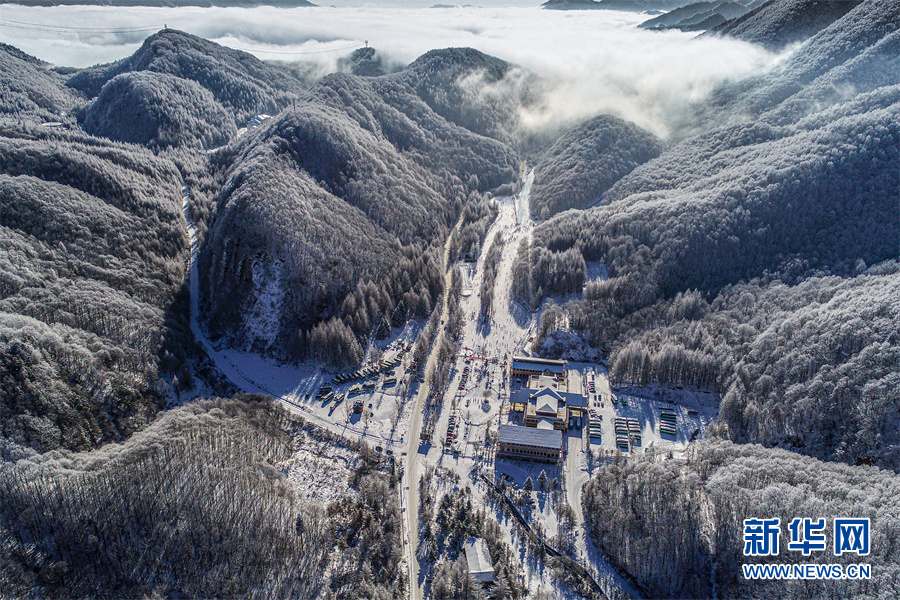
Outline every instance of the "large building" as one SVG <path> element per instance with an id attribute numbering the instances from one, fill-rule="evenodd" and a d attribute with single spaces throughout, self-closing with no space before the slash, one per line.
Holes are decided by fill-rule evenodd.
<path id="1" fill-rule="evenodd" d="M 484 539 L 472 537 L 466 540 L 463 546 L 468 566 L 469 572 L 475 580 L 484 583 L 490 583 L 494 581 L 494 571 L 489 553 Z"/>
<path id="2" fill-rule="evenodd" d="M 557 463 L 562 459 L 562 432 L 556 429 L 541 427 L 527 427 L 501 424 L 499 428 L 499 448 L 497 454 L 497 458 L 509 458 L 519 460 L 529 460 L 542 462 Z"/>
<path id="3" fill-rule="evenodd" d="M 565 361 L 519 356 L 513 357 L 511 369 L 511 377 L 517 377 L 528 378 L 532 376 L 551 376 L 558 380 L 562 380 L 565 376 Z"/>
<path id="4" fill-rule="evenodd" d="M 530 378 L 529 387 L 515 390 L 511 393 L 510 399 L 513 411 L 524 413 L 523 423 L 527 427 L 540 427 L 542 422 L 550 423 L 553 428 L 564 432 L 570 427 L 576 427 L 580 425 L 587 409 L 587 399 L 583 394 L 564 391 L 560 388 L 565 386 L 556 382 L 553 377 L 542 376 Z"/>

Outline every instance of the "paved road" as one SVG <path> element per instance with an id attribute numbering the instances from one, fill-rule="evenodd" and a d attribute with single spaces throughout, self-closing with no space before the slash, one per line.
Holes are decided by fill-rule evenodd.
<path id="1" fill-rule="evenodd" d="M 407 543 L 411 596 L 414 600 L 421 600 L 423 591 L 418 571 L 417 548 L 418 537 L 417 533 L 418 519 L 418 476 L 417 469 L 419 460 L 420 434 L 422 423 L 422 408 L 431 391 L 429 385 L 430 375 L 436 367 L 439 350 L 445 331 L 441 326 L 424 369 L 425 381 L 420 387 L 412 414 L 408 433 L 407 464 L 404 473 L 404 484 L 407 488 L 407 534 L 409 538 Z M 462 226 L 462 215 L 445 243 L 444 254 L 445 276 L 444 291 L 449 291 L 451 283 L 452 273 L 449 262 L 452 235 Z M 444 293 L 441 315 L 441 322 L 447 322 L 449 311 L 449 293 Z"/>

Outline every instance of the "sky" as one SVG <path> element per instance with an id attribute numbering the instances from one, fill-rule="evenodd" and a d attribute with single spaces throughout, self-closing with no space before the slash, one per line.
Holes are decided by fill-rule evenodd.
<path id="1" fill-rule="evenodd" d="M 406 64 L 430 49 L 466 45 L 517 64 L 551 81 L 551 110 L 531 117 L 536 127 L 553 120 L 570 120 L 607 112 L 625 118 L 665 136 L 673 116 L 689 103 L 703 98 L 715 85 L 772 69 L 782 58 L 756 46 L 723 38 L 697 38 L 695 33 L 645 31 L 635 27 L 650 15 L 612 11 L 549 11 L 514 0 L 493 0 L 479 7 L 429 8 L 427 3 L 368 4 L 347 0 L 336 7 L 282 9 L 271 7 L 243 8 L 117 8 L 93 6 L 33 7 L 0 4 L 0 40 L 53 64 L 80 67 L 117 60 L 134 52 L 146 36 L 167 25 L 270 60 L 317 62 L 325 72 L 333 68 L 338 58 L 367 42 L 393 63 Z"/>

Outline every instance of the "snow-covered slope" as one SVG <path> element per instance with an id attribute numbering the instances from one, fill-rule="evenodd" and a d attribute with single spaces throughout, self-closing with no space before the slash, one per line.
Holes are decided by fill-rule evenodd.
<path id="1" fill-rule="evenodd" d="M 781 48 L 792 43 L 803 41 L 839 19 L 860 4 L 863 0 L 771 0 L 744 15 L 728 22 L 715 29 L 715 33 L 725 35 L 760 44 L 773 49 Z"/>

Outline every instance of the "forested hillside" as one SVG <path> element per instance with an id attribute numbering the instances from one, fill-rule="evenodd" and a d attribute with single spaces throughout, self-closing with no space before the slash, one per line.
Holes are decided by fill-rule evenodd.
<path id="1" fill-rule="evenodd" d="M 605 206 L 553 220 L 535 232 L 534 244 L 556 254 L 575 246 L 587 260 L 605 260 L 613 277 L 631 277 L 643 295 L 636 303 L 694 288 L 710 291 L 768 271 L 788 271 L 801 264 L 804 271 L 815 269 L 848 273 L 860 258 L 870 264 L 897 256 L 898 222 L 882 218 L 896 209 L 896 177 L 891 167 L 900 157 L 898 120 L 900 113 L 900 86 L 878 90 L 803 120 L 792 126 L 775 126 L 762 122 L 729 126 L 684 141 L 619 181 L 607 194 Z M 537 280 L 546 292 L 566 292 Z"/>
<path id="2" fill-rule="evenodd" d="M 310 89 L 310 96 L 218 156 L 228 175 L 201 264 L 211 333 L 227 336 L 235 343 L 294 359 L 316 351 L 311 339 L 352 348 L 351 336 L 367 336 L 381 319 L 390 322 L 399 303 L 409 315 L 427 316 L 442 287 L 441 245 L 461 210 L 479 197 L 477 193 L 514 180 L 519 166 L 515 152 L 501 142 L 472 132 L 437 115 L 418 94 L 461 75 L 457 55 L 468 61 L 472 54 L 449 51 L 447 58 L 434 52 L 428 73 L 414 63 L 415 72 L 366 79 L 349 75 L 330 75 Z M 473 68 L 497 59 L 482 56 Z M 320 332 L 326 319 L 339 319 Z M 341 360 L 354 361 L 352 352 Z M 265 312 L 269 319 L 255 317 Z"/>
<path id="3" fill-rule="evenodd" d="M 158 410 L 161 400 L 156 393 L 158 360 L 166 334 L 165 317 L 183 280 L 186 243 L 181 223 L 178 189 L 179 175 L 170 162 L 158 158 L 148 151 L 91 138 L 76 131 L 35 126 L 5 126 L 0 133 L 0 234 L 3 238 L 0 311 L 0 338 L 3 436 L 12 442 L 44 451 L 59 447 L 85 449 L 104 441 L 120 439 L 143 425 Z"/>
<path id="4" fill-rule="evenodd" d="M 9 45 L 0 43 L 0 89 L 0 117 L 4 122 L 8 119 L 26 120 L 32 123 L 40 123 L 64 118 L 69 111 L 84 101 L 79 94 L 63 86 L 64 77 L 50 69 L 49 65 Z"/>
<path id="5" fill-rule="evenodd" d="M 693 444 L 686 460 L 667 460 L 651 454 L 639 459 L 618 460 L 604 467 L 583 489 L 583 504 L 592 534 L 599 547 L 633 578 L 647 597 L 746 598 L 788 597 L 793 598 L 892 598 L 899 593 L 900 552 L 895 541 L 900 535 L 900 481 L 894 473 L 869 467 L 856 467 L 822 462 L 780 450 L 720 441 Z M 833 517 L 870 518 L 873 551 L 863 559 L 851 554 L 837 557 L 830 551 L 814 552 L 809 556 L 786 550 L 787 523 L 797 517 L 826 518 L 829 544 Z M 863 581 L 836 580 L 823 581 L 748 580 L 743 577 L 740 565 L 749 562 L 871 564 L 872 579 Z M 744 557 L 743 520 L 750 517 L 782 519 L 782 549 L 778 557 L 755 559 Z"/>
<path id="6" fill-rule="evenodd" d="M 862 0 L 770 0 L 748 13 L 721 24 L 712 31 L 717 34 L 726 35 L 765 46 L 772 49 L 779 49 L 793 43 L 804 41 L 842 17 L 862 2 Z"/>
<path id="7" fill-rule="evenodd" d="M 386 74 L 387 71 L 381 55 L 377 53 L 376 49 L 368 46 L 354 50 L 350 55 L 338 59 L 337 67 L 339 72 L 346 72 L 354 75 L 374 77 Z"/>
<path id="8" fill-rule="evenodd" d="M 82 113 L 84 130 L 93 135 L 158 148 L 186 145 L 198 148 L 209 148 L 223 145 L 236 135 L 237 131 L 233 117 L 217 102 L 211 93 L 196 82 L 150 71 L 124 73 L 115 77 L 103 86 L 99 95 Z"/>
<path id="9" fill-rule="evenodd" d="M 516 179 L 518 156 L 505 142 L 514 138 L 521 98 L 514 93 L 491 90 L 491 85 L 510 75 L 513 65 L 469 49 L 434 50 L 396 74 L 374 77 L 383 71 L 370 48 L 353 54 L 342 68 L 368 77 L 333 74 L 311 85 L 308 68 L 300 64 L 291 70 L 171 29 L 150 36 L 135 54 L 114 64 L 78 71 L 67 84 L 95 99 L 78 114 L 88 132 L 157 149 L 209 148 L 226 144 L 249 118 L 261 113 L 282 114 L 215 155 L 207 175 L 182 153 L 171 154 L 184 176 L 208 189 L 193 188 L 191 208 L 206 243 L 200 262 L 206 317 L 212 335 L 226 337 L 235 345 L 294 359 L 309 356 L 340 356 L 343 363 L 359 360 L 359 343 L 380 321 L 402 322 L 406 316 L 427 316 L 441 291 L 440 246 L 463 208 L 479 201 L 480 193 Z M 221 190 L 213 192 L 212 180 L 221 181 Z"/>
<path id="10" fill-rule="evenodd" d="M 688 4 L 691 0 L 548 0 L 541 5 L 544 9 L 561 10 L 585 10 L 598 9 L 641 12 L 656 12 L 672 10 Z"/>
<path id="11" fill-rule="evenodd" d="M 405 84 L 436 113 L 448 121 L 478 134 L 513 144 L 519 135 L 520 109 L 540 104 L 541 81 L 533 74 L 504 60 L 490 56 L 471 48 L 450 48 L 428 51 L 392 78 Z"/>
<path id="12" fill-rule="evenodd" d="M 317 597 L 391 598 L 406 585 L 400 566 L 400 518 L 395 479 L 383 457 L 360 447 L 344 499 L 327 507 L 301 500 L 287 478 L 285 462 L 308 435 L 329 436 L 290 419 L 265 398 L 202 401 L 158 415 L 161 408 L 191 386 L 201 357 L 188 328 L 185 280 L 188 252 L 182 208 L 182 183 L 190 184 L 191 212 L 204 225 L 215 220 L 214 203 L 222 177 L 255 161 L 268 139 L 255 130 L 214 163 L 199 150 L 226 143 L 237 135 L 236 121 L 293 101 L 306 85 L 301 77 L 183 34 L 167 31 L 152 37 L 132 59 L 65 79 L 39 61 L 6 46 L 0 47 L 0 81 L 5 88 L 0 122 L 0 455 L 0 596 L 99 597 Z M 416 273 L 407 298 L 415 310 L 428 312 L 442 285 L 436 248 L 424 240 L 445 234 L 466 201 L 450 203 L 417 177 L 468 190 L 447 174 L 462 160 L 478 165 L 486 188 L 508 180 L 516 165 L 513 153 L 499 142 L 481 138 L 442 121 L 441 140 L 466 146 L 436 175 L 414 159 L 402 158 L 389 142 L 340 145 L 340 152 L 373 152 L 363 174 L 351 181 L 342 177 L 356 167 L 352 155 L 317 155 L 316 127 L 333 122 L 335 138 L 358 137 L 359 124 L 342 109 L 337 86 L 308 102 L 307 113 L 283 119 L 283 136 L 297 140 L 294 155 L 276 156 L 280 168 L 258 191 L 265 198 L 271 185 L 307 178 L 311 198 L 326 196 L 317 177 L 335 176 L 329 184 L 357 204 L 329 195 L 320 210 L 349 216 L 383 245 L 353 245 L 339 228 L 328 238 L 361 251 L 349 268 L 383 277 L 379 265 Z M 357 292 L 363 302 L 383 301 L 384 291 L 365 280 Z M 375 189 L 365 189 L 375 174 L 392 161 L 394 166 Z M 334 321 L 309 334 L 314 341 L 334 330 Z M 372 251 L 381 253 L 376 264 L 366 264 Z M 381 197 L 398 180 L 405 187 Z M 272 157 L 287 150 L 273 141 Z M 501 158 L 484 167 L 492 151 Z M 421 207 L 408 199 L 421 193 Z M 429 222 L 425 211 L 439 211 Z"/>
<path id="13" fill-rule="evenodd" d="M 718 0 L 713 2 L 703 1 L 690 4 L 670 11 L 650 19 L 640 24 L 639 28 L 660 30 L 665 29 L 679 29 L 683 31 L 706 31 L 721 26 L 746 14 L 751 10 L 764 3 L 765 0 L 746 0 L 739 2 L 728 0 Z"/>
<path id="14" fill-rule="evenodd" d="M 533 215 L 544 219 L 570 208 L 584 209 L 592 205 L 617 181 L 636 167 L 658 156 L 663 148 L 662 142 L 652 134 L 627 121 L 606 115 L 601 115 L 578 125 L 558 139 L 535 166 L 534 181 L 530 198 L 530 210 Z"/>
<path id="15" fill-rule="evenodd" d="M 515 271 L 518 296 L 537 304 L 543 294 L 585 294 L 567 306 L 572 325 L 611 354 L 612 378 L 636 382 L 686 383 L 717 390 L 723 399 L 719 433 L 737 441 L 782 445 L 818 457 L 851 462 L 873 462 L 898 469 L 896 417 L 897 330 L 900 322 L 895 261 L 900 255 L 896 164 L 900 164 L 900 77 L 872 69 L 897 60 L 890 54 L 896 35 L 888 21 L 900 11 L 885 12 L 885 3 L 869 0 L 812 39 L 766 87 L 760 80 L 754 93 L 771 104 L 757 120 L 719 126 L 676 144 L 616 182 L 597 209 L 560 215 L 535 230 L 531 246 L 522 247 Z M 815 84 L 772 103 L 802 73 L 833 81 L 862 80 L 869 74 L 869 85 L 850 98 L 826 94 L 818 105 L 816 92 L 829 89 Z M 612 279 L 584 286 L 588 261 L 603 261 Z M 864 64 L 863 57 L 883 56 L 881 60 Z"/>
<path id="16" fill-rule="evenodd" d="M 900 272 L 895 261 L 862 271 L 855 277 L 812 277 L 792 286 L 777 280 L 756 280 L 726 288 L 709 303 L 694 291 L 629 314 L 612 310 L 612 298 L 591 284 L 587 303 L 570 307 L 572 321 L 597 343 L 613 348 L 610 360 L 611 378 L 641 385 L 651 382 L 689 385 L 719 391 L 722 401 L 717 427 L 713 430 L 736 441 L 776 445 L 831 460 L 880 464 L 895 469 L 900 468 L 900 433 L 898 429 L 900 354 Z"/>
<path id="17" fill-rule="evenodd" d="M 118 143 L 88 134 L 77 127 L 74 114 L 83 110 L 87 100 L 46 65 L 6 45 L 0 48 L 1 85 L 6 85 L 0 118 L 0 235 L 2 243 L 0 278 L 0 422 L 4 457 L 15 457 L 30 449 L 44 451 L 60 448 L 83 450 L 127 437 L 147 424 L 167 400 L 167 389 L 175 396 L 192 386 L 192 359 L 200 359 L 187 326 L 187 298 L 182 290 L 188 249 L 181 209 L 182 175 L 197 183 L 209 180 L 204 159 L 174 152 L 163 155 L 138 145 Z M 196 91 L 201 105 L 210 95 L 190 82 L 169 77 L 137 74 L 123 76 L 127 93 L 111 92 L 104 101 L 108 119 L 92 120 L 109 138 L 158 116 L 163 122 L 150 146 L 181 144 L 186 140 L 214 141 L 219 131 L 178 129 L 181 125 L 198 125 L 199 119 L 178 124 L 166 118 L 187 116 L 164 108 L 166 93 L 178 91 L 189 106 Z M 234 125 L 224 122 L 224 132 L 234 134 Z M 120 109 L 133 101 L 137 112 Z M 157 114 L 140 113 L 150 105 Z"/>
<path id="18" fill-rule="evenodd" d="M 850 100 L 856 95 L 897 84 L 900 79 L 900 56 L 896 50 L 900 23 L 900 2 L 896 0 L 865 0 L 841 18 L 815 35 L 770 73 L 759 75 L 719 88 L 686 119 L 688 126 L 698 130 L 708 129 L 711 123 L 745 122 L 761 116 L 766 122 L 794 122 L 829 107 Z"/>
<path id="19" fill-rule="evenodd" d="M 327 508 L 299 498 L 284 474 L 286 462 L 304 439 L 304 432 L 267 398 L 247 396 L 232 399 L 203 400 L 169 412 L 126 442 L 85 454 L 55 453 L 0 464 L 0 596 L 15 597 L 38 595 L 55 598 L 172 596 L 233 597 L 289 597 L 312 598 L 329 590 L 341 597 L 391 598 L 399 582 L 399 511 L 395 491 L 377 461 L 364 452 L 344 501 Z"/>
<path id="20" fill-rule="evenodd" d="M 131 56 L 114 63 L 80 71 L 69 78 L 67 84 L 92 98 L 97 97 L 105 85 L 118 75 L 131 72 L 149 71 L 194 81 L 210 92 L 215 99 L 231 113 L 238 125 L 243 125 L 254 116 L 262 113 L 275 114 L 300 96 L 309 83 L 308 72 L 300 62 L 294 70 L 271 63 L 265 63 L 245 52 L 223 47 L 207 40 L 172 29 L 166 29 L 147 38 L 141 47 Z"/>
<path id="21" fill-rule="evenodd" d="M 510 146 L 462 127 L 460 123 L 502 139 L 515 124 L 513 105 L 488 103 L 472 82 L 493 81 L 511 72 L 509 63 L 468 50 L 434 51 L 401 73 L 373 78 L 333 74 L 310 87 L 307 66 L 280 67 L 181 32 L 165 30 L 148 38 L 134 55 L 113 64 L 79 71 L 66 80 L 41 62 L 10 47 L 0 47 L 3 86 L 2 172 L 0 222 L 10 250 L 3 253 L 4 368 L 3 436 L 14 443 L 42 450 L 60 447 L 82 449 L 129 435 L 148 421 L 163 403 L 158 375 L 179 373 L 174 393 L 192 384 L 185 357 L 194 351 L 186 325 L 186 298 L 175 295 L 184 281 L 186 250 L 180 191 L 182 181 L 190 185 L 191 210 L 206 243 L 200 264 L 210 332 L 227 337 L 236 345 L 293 359 L 309 357 L 353 363 L 361 359 L 361 342 L 377 326 L 402 324 L 408 316 L 427 316 L 442 291 L 442 241 L 464 209 L 481 211 L 482 192 L 515 180 L 519 160 Z M 211 157 L 197 152 L 233 141 L 239 126 L 258 113 L 275 113 L 293 107 Z M 456 242 L 476 251 L 486 224 L 476 219 Z M 86 133 L 74 125 L 76 113 Z"/>

